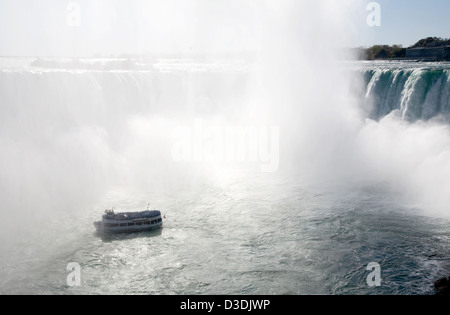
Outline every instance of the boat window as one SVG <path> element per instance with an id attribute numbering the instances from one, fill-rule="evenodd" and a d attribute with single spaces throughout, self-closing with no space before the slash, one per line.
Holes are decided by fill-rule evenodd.
<path id="1" fill-rule="evenodd" d="M 158 222 L 161 222 L 163 220 L 160 218 L 159 217 Z"/>
<path id="2" fill-rule="evenodd" d="M 104 226 L 109 227 L 118 227 L 118 224 L 105 223 Z"/>
<path id="3" fill-rule="evenodd" d="M 134 226 L 136 224 L 132 223 L 128 223 L 128 226 Z"/>
<path id="4" fill-rule="evenodd" d="M 136 225 L 142 225 L 142 222 L 137 222 Z"/>
<path id="5" fill-rule="evenodd" d="M 145 221 L 144 224 L 146 225 L 150 225 L 150 222 L 149 221 Z"/>
<path id="6" fill-rule="evenodd" d="M 127 226 L 127 224 L 125 223 L 123 223 L 119 225 L 122 226 L 120 227 Z"/>

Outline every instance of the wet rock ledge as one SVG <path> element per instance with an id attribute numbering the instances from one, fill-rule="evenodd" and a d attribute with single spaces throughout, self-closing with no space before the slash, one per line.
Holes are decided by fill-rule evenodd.
<path id="1" fill-rule="evenodd" d="M 444 277 L 434 282 L 434 287 L 438 295 L 450 295 L 450 277 L 446 278 Z"/>

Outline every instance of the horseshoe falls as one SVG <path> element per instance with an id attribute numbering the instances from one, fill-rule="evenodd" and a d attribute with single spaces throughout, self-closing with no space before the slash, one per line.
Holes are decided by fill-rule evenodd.
<path id="1" fill-rule="evenodd" d="M 337 55 L 353 35 L 362 40 L 364 30 L 387 30 L 388 4 L 382 6 L 381 28 L 368 28 L 366 3 L 354 0 L 338 1 L 235 1 L 178 0 L 162 1 L 88 1 L 1 1 L 0 72 L 0 294 L 70 294 L 221 295 L 303 295 L 307 294 L 346 295 L 434 295 L 433 281 L 450 275 L 450 63 L 352 61 Z M 93 222 L 100 220 L 106 209 L 125 212 L 159 209 L 164 219 L 162 230 L 115 235 L 97 235 Z M 398 6 L 409 10 L 416 6 Z"/>
<path id="2" fill-rule="evenodd" d="M 226 126 L 257 126 L 263 121 L 254 119 L 255 80 L 259 74 L 253 65 L 242 60 L 205 62 L 178 60 L 163 60 L 149 64 L 143 69 L 117 67 L 117 61 L 87 60 L 73 67 L 62 61 L 36 65 L 36 59 L 3 58 L 0 72 L 1 214 L 1 273 L 0 292 L 26 294 L 418 294 L 433 294 L 432 282 L 449 271 L 450 237 L 448 210 L 450 191 L 449 64 L 429 64 L 369 62 L 345 63 L 338 66 L 353 79 L 346 92 L 354 107 L 344 104 L 341 109 L 333 108 L 320 97 L 319 110 L 309 110 L 303 94 L 288 108 L 278 107 L 278 118 L 270 123 L 279 126 L 279 169 L 274 172 L 262 172 L 257 160 L 175 159 L 173 155 L 179 129 L 195 138 L 196 132 L 206 132 L 205 139 L 211 142 L 212 130 L 227 130 Z M 105 237 L 96 235 L 93 224 L 107 208 L 136 211 L 148 206 L 160 209 L 166 217 L 162 231 Z M 371 287 L 367 281 L 369 263 L 380 264 L 381 286 Z M 68 286 L 69 262 L 80 265 L 81 282 L 79 286 Z M 269 135 L 275 129 L 265 128 Z"/>
<path id="3" fill-rule="evenodd" d="M 442 214 L 447 213 L 447 184 L 444 178 L 448 168 L 445 161 L 448 154 L 448 148 L 450 75 L 448 63 L 380 62 L 364 63 L 359 70 L 362 87 L 359 94 L 361 113 L 366 120 L 359 134 L 365 143 L 361 146 L 368 150 L 369 158 L 377 167 L 377 173 L 400 187 L 406 188 L 406 198 L 410 201 L 424 202 L 428 210 L 432 208 Z"/>
<path id="4" fill-rule="evenodd" d="M 397 65 L 390 63 L 381 62 L 374 66 L 367 66 L 363 73 L 365 85 L 366 85 L 364 106 L 368 117 L 372 119 L 378 120 L 396 111 L 404 121 L 415 122 L 420 120 L 425 121 L 432 119 L 441 119 L 444 121 L 448 121 L 450 106 L 450 74 L 448 65 L 436 65 L 429 63 L 424 65 L 406 64 Z"/>

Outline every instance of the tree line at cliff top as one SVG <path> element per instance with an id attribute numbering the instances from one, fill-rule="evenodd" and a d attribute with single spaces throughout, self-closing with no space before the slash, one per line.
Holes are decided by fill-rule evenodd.
<path id="1" fill-rule="evenodd" d="M 437 37 L 428 37 L 418 41 L 417 43 L 410 47 L 404 48 L 400 45 L 395 45 L 391 46 L 387 45 L 377 45 L 367 48 L 357 48 L 358 59 L 364 60 L 387 59 L 400 59 L 406 57 L 406 50 L 409 48 L 417 48 L 431 46 L 450 45 L 450 39 L 445 39 Z"/>

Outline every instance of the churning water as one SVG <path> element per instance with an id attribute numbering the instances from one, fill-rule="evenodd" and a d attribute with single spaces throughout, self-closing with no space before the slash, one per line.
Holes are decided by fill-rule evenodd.
<path id="1" fill-rule="evenodd" d="M 355 126 L 344 130 L 345 141 L 335 133 L 346 119 L 339 117 L 339 124 L 333 125 L 330 117 L 340 109 L 332 108 L 309 125 L 301 115 L 306 112 L 301 109 L 283 112 L 272 121 L 252 117 L 254 85 L 256 71 L 243 60 L 207 63 L 190 60 L 167 60 L 145 65 L 125 60 L 43 61 L 4 59 L 0 73 L 0 180 L 1 232 L 0 292 L 44 294 L 408 294 L 432 294 L 432 281 L 450 273 L 450 221 L 448 217 L 450 133 L 446 120 L 449 114 L 449 64 L 361 63 L 344 66 L 355 78 L 354 93 L 357 100 Z M 173 150 L 179 130 L 192 131 L 192 141 L 218 140 L 210 134 L 195 140 L 195 122 L 200 119 L 207 126 L 260 126 L 263 121 L 269 134 L 274 123 L 279 125 L 279 139 L 267 137 L 268 149 L 278 148 L 279 168 L 273 172 L 261 172 L 261 156 L 233 156 L 228 160 L 192 156 L 181 161 L 174 159 Z M 151 232 L 112 236 L 97 236 L 92 223 L 108 208 L 125 211 L 144 210 L 148 203 L 166 216 L 163 229 Z M 381 269 L 381 286 L 369 287 L 367 264 L 377 262 Z M 81 286 L 68 286 L 69 262 L 80 264 Z M 247 149 L 262 143 L 248 140 Z M 302 128 L 292 124 L 297 120 L 308 127 Z"/>

